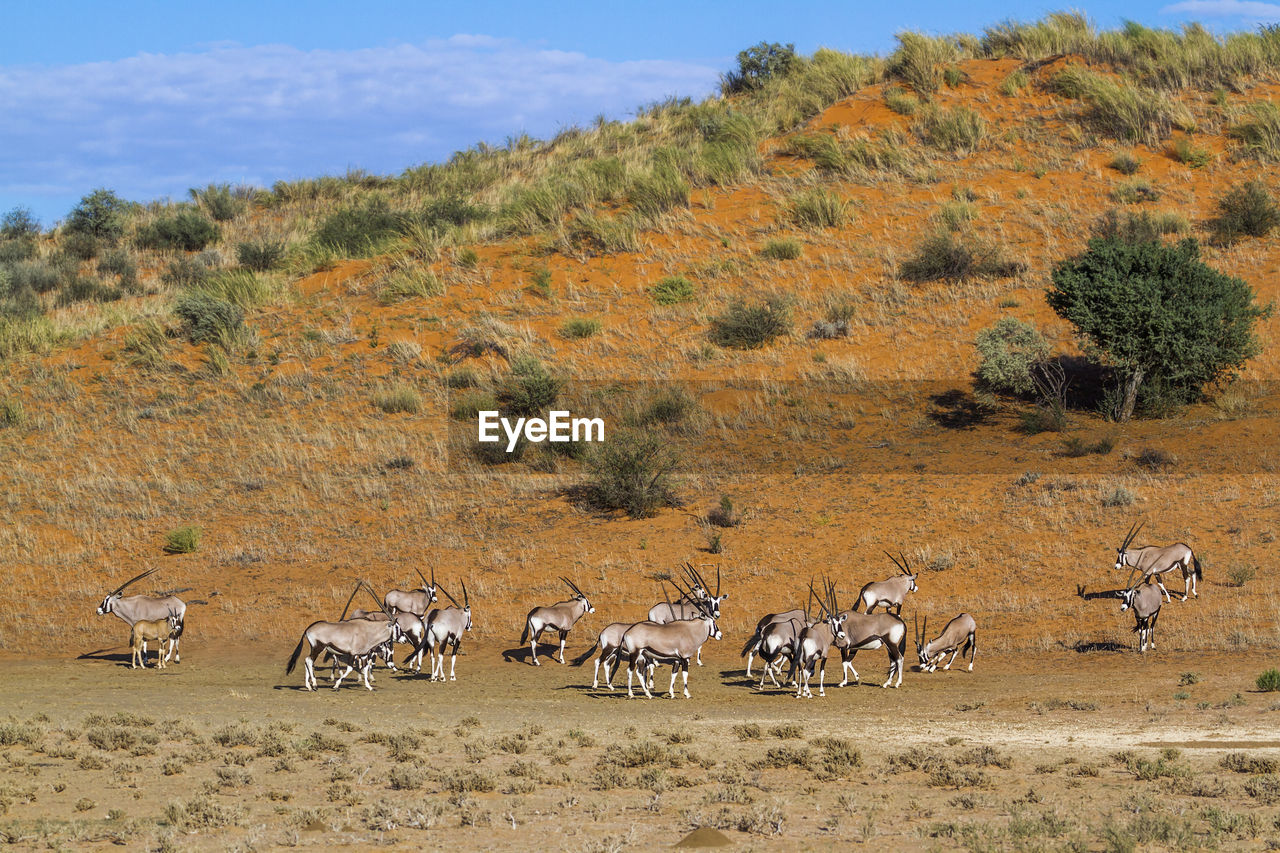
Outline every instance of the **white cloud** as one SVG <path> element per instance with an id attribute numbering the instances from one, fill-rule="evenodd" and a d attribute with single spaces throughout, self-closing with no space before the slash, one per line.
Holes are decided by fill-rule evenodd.
<path id="1" fill-rule="evenodd" d="M 1235 17 L 1248 19 L 1259 22 L 1280 22 L 1280 5 L 1252 0 L 1185 0 L 1164 7 L 1159 11 L 1163 14 L 1183 14 L 1214 17 Z"/>
<path id="2" fill-rule="evenodd" d="M 342 171 L 351 166 L 391 173 L 481 141 L 497 142 L 522 131 L 544 137 L 569 124 L 586 122 L 601 113 L 621 117 L 641 104 L 674 94 L 700 96 L 714 88 L 716 68 L 673 61 L 613 61 L 481 35 L 459 35 L 429 42 L 346 51 L 304 51 L 285 45 L 243 46 L 217 43 L 197 53 L 143 54 L 117 61 L 54 67 L 0 67 L 0 151 L 0 210 L 21 202 L 39 209 L 41 200 L 20 197 L 34 187 L 63 187 L 70 200 L 43 218 L 64 214 L 78 196 L 97 186 L 108 186 L 129 197 L 182 196 L 188 186 L 212 181 L 270 181 Z"/>

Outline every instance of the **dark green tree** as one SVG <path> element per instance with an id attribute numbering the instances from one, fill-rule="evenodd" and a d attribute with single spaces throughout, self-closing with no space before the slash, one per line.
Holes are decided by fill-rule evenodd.
<path id="1" fill-rule="evenodd" d="M 67 218 L 66 229 L 74 233 L 85 233 L 109 244 L 114 244 L 124 232 L 126 217 L 131 205 L 110 190 L 103 188 L 94 191 L 83 197 Z"/>
<path id="2" fill-rule="evenodd" d="M 785 44 L 762 42 L 737 54 L 738 69 L 722 75 L 721 88 L 726 95 L 759 89 L 770 79 L 784 75 L 797 60 L 793 43 Z"/>
<path id="3" fill-rule="evenodd" d="M 1191 238 L 1170 246 L 1154 241 L 1134 243 L 1094 238 L 1084 253 L 1056 265 L 1046 300 L 1059 315 L 1073 324 L 1088 347 L 1093 349 L 1118 372 L 1124 391 L 1117 418 L 1126 422 L 1132 415 L 1142 381 L 1156 381 L 1186 401 L 1198 397 L 1209 382 L 1228 376 L 1260 350 L 1253 328 L 1257 320 L 1270 314 L 1271 307 L 1255 305 L 1253 289 L 1243 280 L 1216 271 L 1201 262 L 1198 242 Z"/>

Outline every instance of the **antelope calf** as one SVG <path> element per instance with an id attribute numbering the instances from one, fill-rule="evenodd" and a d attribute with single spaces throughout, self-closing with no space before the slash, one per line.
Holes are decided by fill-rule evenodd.
<path id="1" fill-rule="evenodd" d="M 181 618 L 171 610 L 165 619 L 135 621 L 132 625 L 130 643 L 132 654 L 131 668 L 146 668 L 145 659 L 146 651 L 145 644 L 149 641 L 157 641 L 157 668 L 165 668 L 168 655 L 169 646 L 178 630 Z"/>

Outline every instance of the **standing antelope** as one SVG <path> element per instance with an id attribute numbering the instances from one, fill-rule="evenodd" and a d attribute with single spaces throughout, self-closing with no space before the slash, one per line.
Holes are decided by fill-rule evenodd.
<path id="1" fill-rule="evenodd" d="M 1156 586 L 1149 583 L 1143 583 L 1116 594 L 1123 600 L 1121 612 L 1132 608 L 1136 619 L 1135 631 L 1139 636 L 1140 652 L 1145 653 L 1149 645 L 1154 651 L 1154 628 L 1163 603 L 1162 597 Z"/>
<path id="2" fill-rule="evenodd" d="M 721 583 L 720 570 L 717 565 L 717 582 L 715 595 L 711 595 L 701 575 L 687 562 L 684 567 L 686 575 L 690 581 L 692 588 L 683 592 L 676 602 L 665 601 L 655 605 L 648 611 L 648 621 L 660 624 L 675 621 L 697 619 L 705 609 L 711 613 L 714 619 L 718 620 L 721 615 L 720 604 L 728 598 L 728 594 L 720 594 Z M 698 666 L 703 666 L 699 647 L 696 661 Z"/>
<path id="3" fill-rule="evenodd" d="M 1130 582 L 1135 572 L 1142 572 L 1140 582 L 1153 578 L 1167 601 L 1172 600 L 1160 576 L 1176 568 L 1180 569 L 1184 580 L 1184 590 L 1181 601 L 1187 601 L 1189 593 L 1198 598 L 1197 581 L 1202 578 L 1202 565 L 1188 545 L 1181 543 L 1165 546 L 1145 546 L 1131 547 L 1132 542 L 1145 522 L 1132 527 L 1117 551 L 1115 570 L 1131 567 Z"/>
<path id="4" fill-rule="evenodd" d="M 592 689 L 598 689 L 600 670 L 603 662 L 606 685 L 611 692 L 613 690 L 612 679 L 617 670 L 610 671 L 613 661 L 612 655 L 619 646 L 626 631 L 638 623 L 619 622 L 610 624 L 600 631 L 595 644 L 580 656 L 571 662 L 571 666 L 580 666 L 599 649 L 595 662 Z M 648 669 L 648 682 L 651 690 L 653 686 L 653 673 L 654 667 L 651 663 Z"/>
<path id="5" fill-rule="evenodd" d="M 172 595 L 162 596 L 135 595 L 122 597 L 122 592 L 131 585 L 159 571 L 159 567 L 149 570 L 127 581 L 106 596 L 96 610 L 99 615 L 114 614 L 131 626 L 140 620 L 160 621 L 168 618 L 171 613 L 177 613 L 177 630 L 169 642 L 169 650 L 165 657 L 166 662 L 171 656 L 176 664 L 180 662 L 179 643 L 183 633 L 186 605 L 182 600 Z"/>
<path id="6" fill-rule="evenodd" d="M 157 668 L 165 668 L 167 659 L 167 646 L 171 644 L 181 622 L 176 612 L 171 610 L 166 618 L 157 620 L 137 620 L 131 627 L 130 645 L 132 653 L 131 668 L 145 667 L 146 641 L 153 640 L 157 641 Z"/>
<path id="7" fill-rule="evenodd" d="M 900 616 L 903 604 L 908 593 L 917 592 L 916 580 L 919 575 L 910 573 L 906 555 L 901 553 L 901 562 L 886 551 L 886 553 L 898 568 L 900 574 L 886 580 L 866 584 L 859 593 L 859 606 L 865 607 L 865 613 L 870 614 L 876 606 L 883 606 L 886 610 L 896 608 L 895 615 Z"/>
<path id="8" fill-rule="evenodd" d="M 584 593 L 568 578 L 560 578 L 574 594 L 573 598 L 553 605 L 536 607 L 528 613 L 524 631 L 521 638 L 521 645 L 528 641 L 531 649 L 533 665 L 540 666 L 537 656 L 537 641 L 543 631 L 550 629 L 558 632 L 560 645 L 559 659 L 561 664 L 565 664 L 564 650 L 567 636 L 575 624 L 583 615 L 595 612 L 595 608 L 591 605 Z"/>
<path id="9" fill-rule="evenodd" d="M 308 645 L 308 653 L 305 660 L 304 689 L 314 691 L 317 687 L 314 669 L 316 659 L 324 652 L 331 652 L 334 657 L 345 660 L 349 673 L 362 656 L 369 656 L 368 662 L 371 666 L 373 650 L 388 641 L 398 641 L 403 637 L 398 623 L 390 613 L 384 610 L 385 622 L 360 619 L 334 622 L 317 621 L 307 627 L 287 663 L 286 674 L 292 674 L 304 645 Z M 362 670 L 366 689 L 372 690 L 368 675 L 370 666 L 366 665 Z M 365 582 L 359 581 L 357 589 L 364 587 L 376 601 L 381 602 Z M 332 685 L 338 690 L 341 678 Z"/>
<path id="10" fill-rule="evenodd" d="M 747 657 L 746 672 L 746 677 L 751 679 L 752 659 L 760 652 L 766 631 L 771 625 L 788 623 L 792 620 L 807 620 L 807 612 L 798 608 L 778 613 L 767 614 L 759 620 L 754 632 L 744 645 L 742 654 Z"/>
<path id="11" fill-rule="evenodd" d="M 446 646 L 451 648 L 451 656 L 449 680 L 456 680 L 455 668 L 457 656 L 463 633 L 472 630 L 472 620 L 468 592 L 463 581 L 464 604 L 459 608 L 458 602 L 442 586 L 438 587 L 454 606 L 434 611 L 429 614 L 424 642 L 428 649 L 432 681 L 444 681 L 443 668 L 443 659 Z"/>
<path id="12" fill-rule="evenodd" d="M 829 581 L 825 581 L 825 601 L 819 596 L 820 619 L 800 632 L 793 644 L 790 677 L 795 677 L 797 684 L 796 698 L 812 698 L 810 680 L 814 671 L 818 670 L 820 681 L 819 696 L 825 696 L 825 666 L 832 644 L 847 644 L 847 636 L 842 627 L 847 617 L 839 611 L 834 587 Z"/>
<path id="13" fill-rule="evenodd" d="M 420 618 L 424 617 L 430 605 L 437 601 L 437 588 L 433 567 L 431 581 L 427 581 L 420 571 L 414 568 L 424 583 L 420 588 L 409 591 L 395 589 L 388 591 L 384 599 L 385 607 L 393 612 L 400 611 L 411 613 Z"/>
<path id="14" fill-rule="evenodd" d="M 765 627 L 759 640 L 752 649 L 744 649 L 744 653 L 750 654 L 755 653 L 760 657 L 762 665 L 761 679 L 758 688 L 763 691 L 766 677 L 773 681 L 774 687 L 780 687 L 776 676 L 781 666 L 783 658 L 791 659 L 795 643 L 803 631 L 815 623 L 804 611 L 797 611 L 802 615 L 781 621 L 773 622 Z"/>
<path id="15" fill-rule="evenodd" d="M 966 653 L 969 657 L 968 671 L 972 671 L 976 650 L 976 622 L 969 613 L 961 613 L 948 622 L 939 636 L 926 642 L 927 632 L 927 616 L 916 640 L 920 671 L 934 672 L 942 659 L 950 651 L 951 657 L 942 668 L 945 672 L 949 669 L 958 654 L 963 658 Z"/>
<path id="16" fill-rule="evenodd" d="M 879 649 L 882 645 L 888 653 L 889 663 L 887 679 L 881 687 L 900 687 L 906 654 L 905 623 L 898 617 L 887 611 L 873 614 L 851 610 L 844 613 L 847 618 L 843 626 L 847 639 L 844 645 L 840 647 L 842 660 L 842 680 L 838 686 L 843 687 L 847 685 L 851 672 L 855 683 L 860 682 L 860 677 L 852 662 L 858 651 Z M 898 680 L 893 684 L 895 673 Z"/>
<path id="17" fill-rule="evenodd" d="M 696 656 L 702 645 L 710 639 L 718 640 L 722 637 L 710 604 L 704 601 L 698 603 L 699 612 L 697 618 L 665 622 L 645 621 L 631 626 L 624 634 L 618 647 L 608 659 L 608 665 L 622 655 L 628 658 L 628 697 L 634 699 L 633 682 L 635 672 L 640 672 L 640 682 L 646 698 L 653 698 L 645 677 L 644 669 L 647 663 L 672 665 L 672 675 L 668 695 L 674 699 L 674 686 L 678 671 L 683 675 L 683 691 L 685 699 L 690 697 L 687 685 L 690 660 Z M 679 585 L 672 583 L 681 592 Z"/>
<path id="18" fill-rule="evenodd" d="M 411 645 L 415 651 L 403 661 L 407 666 L 412 662 L 415 673 L 420 673 L 423 653 L 422 644 L 425 634 L 425 624 L 419 616 L 407 611 L 388 608 L 401 629 L 402 636 L 399 642 Z M 352 612 L 350 619 L 363 619 L 375 621 L 384 621 L 387 617 L 383 610 L 366 611 L 358 609 Z M 390 655 L 384 655 L 384 660 L 388 668 L 395 672 L 394 658 Z"/>

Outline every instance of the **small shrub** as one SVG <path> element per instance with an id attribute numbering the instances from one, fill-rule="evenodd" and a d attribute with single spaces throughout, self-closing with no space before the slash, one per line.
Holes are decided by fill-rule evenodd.
<path id="1" fill-rule="evenodd" d="M 194 552 L 198 549 L 203 530 L 199 527 L 189 525 L 176 528 L 167 534 L 164 552 L 171 554 L 184 554 Z"/>
<path id="2" fill-rule="evenodd" d="M 1101 502 L 1104 507 L 1123 507 L 1132 505 L 1136 499 L 1134 492 L 1123 486 L 1118 485 L 1107 491 L 1104 491 L 1101 498 Z"/>
<path id="3" fill-rule="evenodd" d="M 615 431 L 603 445 L 596 448 L 587 460 L 589 475 L 587 491 L 591 503 L 602 509 L 621 509 L 636 519 L 651 516 L 659 507 L 677 505 L 673 476 L 680 459 L 667 438 L 658 432 Z"/>
<path id="4" fill-rule="evenodd" d="M 328 216 L 321 224 L 312 237 L 314 244 L 357 256 L 365 256 L 373 254 L 390 240 L 403 232 L 409 224 L 408 216 L 392 210 L 384 199 L 372 199 L 363 205 L 343 208 Z"/>
<path id="5" fill-rule="evenodd" d="M 677 170 L 663 165 L 647 174 L 640 175 L 633 180 L 628 197 L 636 212 L 645 217 L 653 217 L 677 207 L 688 207 L 690 187 Z"/>
<path id="6" fill-rule="evenodd" d="M 1255 683 L 1258 690 L 1264 692 L 1280 691 L 1280 670 L 1273 668 L 1264 672 L 1257 678 Z"/>
<path id="7" fill-rule="evenodd" d="M 1169 154 L 1174 160 L 1191 168 L 1201 168 L 1212 162 L 1213 154 L 1209 149 L 1196 146 L 1189 137 L 1179 137 L 1170 147 Z"/>
<path id="8" fill-rule="evenodd" d="M 383 390 L 375 394 L 373 402 L 376 407 L 387 414 L 396 414 L 401 413 L 416 414 L 420 412 L 422 407 L 421 396 L 413 386 L 406 384 L 399 384 Z"/>
<path id="9" fill-rule="evenodd" d="M 802 247 L 799 241 L 792 239 L 769 240 L 760 250 L 759 254 L 763 257 L 774 260 L 791 260 L 798 259 L 802 253 Z"/>
<path id="10" fill-rule="evenodd" d="M 1179 682 L 1179 686 L 1189 686 L 1197 683 L 1201 680 L 1197 672 L 1185 672 L 1180 675 Z"/>
<path id="11" fill-rule="evenodd" d="M 948 88 L 954 89 L 958 88 L 970 78 L 961 68 L 954 66 L 948 66 L 943 71 L 943 79 Z"/>
<path id="12" fill-rule="evenodd" d="M 200 251 L 210 244 L 217 241 L 219 234 L 218 226 L 202 213 L 191 209 L 184 209 L 175 214 L 162 216 L 140 228 L 134 240 L 139 248 L 158 250 Z"/>
<path id="13" fill-rule="evenodd" d="M 70 232 L 60 241 L 60 248 L 66 255 L 79 261 L 87 261 L 97 257 L 101 249 L 100 241 L 93 234 L 81 232 Z"/>
<path id="14" fill-rule="evenodd" d="M 560 333 L 563 337 L 571 339 L 582 339 L 594 336 L 601 330 L 602 325 L 600 320 L 592 318 L 579 317 L 569 319 L 561 326 Z"/>
<path id="15" fill-rule="evenodd" d="M 798 226 L 812 228 L 831 228 L 841 226 L 850 219 L 850 204 L 828 190 L 815 188 L 792 195 L 786 203 L 785 215 L 788 220 Z"/>
<path id="16" fill-rule="evenodd" d="M 1219 763 L 1222 768 L 1229 771 L 1245 774 L 1259 774 L 1280 772 L 1280 761 L 1272 758 L 1267 758 L 1250 755 L 1242 752 L 1231 752 L 1222 758 Z"/>
<path id="17" fill-rule="evenodd" d="M 118 197 L 113 191 L 105 189 L 97 189 L 83 197 L 69 215 L 64 227 L 67 232 L 89 234 L 109 245 L 114 245 L 123 233 L 128 213 L 133 205 Z"/>
<path id="18" fill-rule="evenodd" d="M 1030 79 L 1026 73 L 1021 70 L 1015 70 L 1003 79 L 997 89 L 999 93 L 1007 97 L 1015 97 L 1024 93 L 1030 87 Z"/>
<path id="19" fill-rule="evenodd" d="M 1118 154 L 1109 161 L 1108 166 L 1119 173 L 1127 176 L 1131 176 L 1137 172 L 1141 165 L 1141 161 L 1131 153 L 1123 152 Z"/>
<path id="20" fill-rule="evenodd" d="M 378 291 L 379 301 L 386 306 L 410 299 L 421 299 L 441 295 L 444 291 L 443 285 L 433 272 L 426 268 L 409 267 L 399 269 L 389 275 Z"/>
<path id="21" fill-rule="evenodd" d="M 166 284 L 172 287 L 189 290 L 197 289 L 208 281 L 213 272 L 211 267 L 203 257 L 182 257 L 173 259 L 161 276 L 161 280 Z"/>
<path id="22" fill-rule="evenodd" d="M 727 495 L 722 495 L 719 504 L 707 514 L 707 521 L 714 526 L 726 528 L 739 526 L 742 519 L 741 515 L 735 508 L 731 498 Z"/>
<path id="23" fill-rule="evenodd" d="M 13 427 L 19 427 L 26 423 L 25 410 L 20 400 L 12 399 L 2 399 L 0 403 L 0 428 Z"/>
<path id="24" fill-rule="evenodd" d="M 691 301 L 695 295 L 694 284 L 682 276 L 673 276 L 662 279 L 649 289 L 651 296 L 657 304 L 666 306 Z"/>
<path id="25" fill-rule="evenodd" d="M 1256 569 L 1252 566 L 1245 564 L 1236 564 L 1228 568 L 1226 572 L 1226 576 L 1229 583 L 1234 587 L 1241 588 L 1256 577 Z"/>
<path id="26" fill-rule="evenodd" d="M 244 312 L 241 307 L 227 300 L 199 291 L 182 294 L 175 303 L 174 312 L 182 320 L 185 333 L 192 343 L 213 343 L 229 346 L 244 327 Z"/>
<path id="27" fill-rule="evenodd" d="M 1251 104 L 1245 109 L 1249 116 L 1246 120 L 1228 129 L 1228 135 L 1237 140 L 1249 155 L 1264 162 L 1272 162 L 1280 160 L 1280 107 L 1270 100 L 1263 100 Z"/>
<path id="28" fill-rule="evenodd" d="M 285 249 L 284 244 L 280 242 L 264 240 L 248 242 L 241 242 L 237 244 L 237 260 L 240 265 L 256 272 L 265 272 L 277 268 L 284 259 Z"/>
<path id="29" fill-rule="evenodd" d="M 978 334 L 976 344 L 980 359 L 977 371 L 978 382 L 984 389 L 997 393 L 1025 395 L 1035 391 L 1034 369 L 1048 358 L 1050 351 L 1049 344 L 1035 326 L 1012 317 L 1006 317 Z"/>
<path id="30" fill-rule="evenodd" d="M 737 736 L 740 741 L 755 740 L 759 740 L 762 736 L 761 727 L 757 724 L 752 723 L 750 724 L 735 724 L 732 729 L 733 733 Z"/>
<path id="31" fill-rule="evenodd" d="M 1112 209 L 1101 216 L 1091 227 L 1091 235 L 1106 240 L 1132 244 L 1158 242 L 1164 234 L 1187 234 L 1190 230 L 1190 222 L 1179 213 L 1169 212 L 1152 214 L 1144 210 L 1135 212 Z"/>
<path id="32" fill-rule="evenodd" d="M 1217 202 L 1218 214 L 1209 223 L 1216 240 L 1223 243 L 1235 242 L 1243 237 L 1262 237 L 1268 234 L 1280 224 L 1280 209 L 1263 182 L 1252 180 L 1234 188 Z"/>
<path id="33" fill-rule="evenodd" d="M 1145 448 L 1138 453 L 1134 460 L 1136 464 L 1153 472 L 1161 472 L 1169 470 L 1176 465 L 1177 460 L 1175 456 L 1166 451 L 1156 448 Z"/>
<path id="34" fill-rule="evenodd" d="M 1002 277 L 1018 274 L 1024 267 L 1021 263 L 1003 259 L 995 248 L 978 241 L 975 237 L 954 234 L 942 229 L 923 242 L 913 257 L 901 263 L 899 271 L 904 278 L 917 282 L 948 280 L 960 281 L 975 277 L 991 276 Z"/>
<path id="35" fill-rule="evenodd" d="M 218 222 L 224 222 L 232 220 L 244 209 L 245 201 L 234 193 L 229 184 L 210 184 L 203 190 L 194 189 L 189 190 L 190 197 L 200 204 L 212 219 Z"/>
<path id="36" fill-rule="evenodd" d="M 800 724 L 794 723 L 788 723 L 771 727 L 768 731 L 769 736 L 781 739 L 797 739 L 803 737 L 803 728 Z"/>
<path id="37" fill-rule="evenodd" d="M 710 335 L 713 342 L 720 346 L 729 348 L 752 349 L 761 348 L 780 336 L 789 334 L 791 330 L 791 308 L 789 300 L 779 295 L 769 295 L 762 300 L 750 302 L 739 300 L 732 301 L 726 310 L 712 319 Z"/>
<path id="38" fill-rule="evenodd" d="M 855 768 L 862 766 L 862 758 L 859 752 L 848 739 L 834 737 L 824 737 L 813 741 L 812 745 L 821 751 L 814 762 L 814 774 L 820 781 L 831 781 L 847 779 Z"/>
<path id="39" fill-rule="evenodd" d="M 698 408 L 697 400 L 681 385 L 673 385 L 661 389 L 650 399 L 637 415 L 635 419 L 637 425 L 646 426 L 654 424 L 671 425 L 682 423 Z"/>
<path id="40" fill-rule="evenodd" d="M 921 103 L 918 97 L 899 86 L 894 85 L 886 87 L 884 95 L 886 106 L 895 113 L 906 116 L 913 116 L 920 107 Z"/>
<path id="41" fill-rule="evenodd" d="M 979 114 L 965 107 L 959 107 L 952 109 L 933 108 L 925 112 L 914 128 L 916 132 L 927 144 L 946 152 L 968 154 L 977 150 L 986 134 L 986 122 Z"/>
<path id="42" fill-rule="evenodd" d="M 1157 201 L 1160 197 L 1158 190 L 1148 181 L 1144 179 L 1135 179 L 1116 185 L 1112 190 L 1110 196 L 1115 201 L 1126 204 L 1136 204 Z"/>
<path id="43" fill-rule="evenodd" d="M 502 410 L 517 416 L 528 417 L 550 409 L 563 388 L 563 381 L 549 372 L 539 359 L 530 356 L 520 356 L 513 361 L 510 372 L 504 379 L 496 395 Z"/>
<path id="44" fill-rule="evenodd" d="M 425 779 L 425 774 L 420 770 L 414 767 L 402 765 L 392 767 L 388 779 L 391 788 L 397 790 L 418 790 L 422 785 Z"/>

